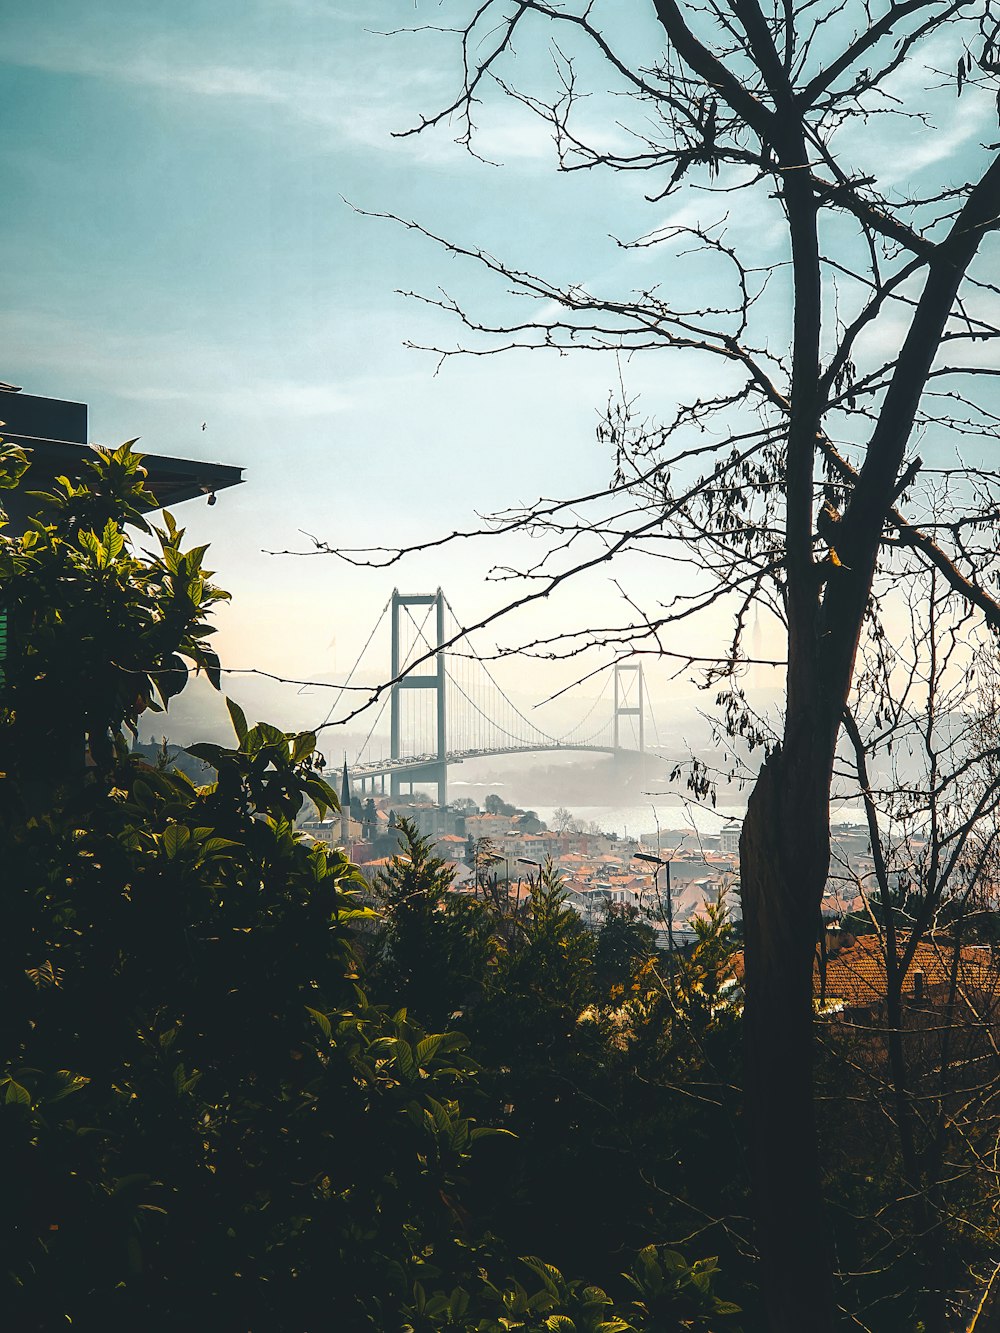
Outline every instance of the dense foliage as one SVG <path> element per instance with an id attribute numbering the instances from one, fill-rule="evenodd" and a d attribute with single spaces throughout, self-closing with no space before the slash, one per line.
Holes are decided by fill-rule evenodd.
<path id="1" fill-rule="evenodd" d="M 370 887 L 342 853 L 313 842 L 294 825 L 303 804 L 336 808 L 313 737 L 248 722 L 231 701 L 233 744 L 188 747 L 214 778 L 207 786 L 129 751 L 141 713 L 167 704 L 198 668 L 220 683 L 206 614 L 222 595 L 172 519 L 148 529 L 142 464 L 129 448 L 98 456 L 85 481 L 37 497 L 37 518 L 22 536 L 0 536 L 0 599 L 10 630 L 0 704 L 0 851 L 4 872 L 4 928 L 0 935 L 0 1164 L 6 1200 L 0 1225 L 4 1311 L 10 1328 L 211 1328 L 289 1333 L 323 1328 L 486 1333 L 661 1333 L 762 1328 L 747 1197 L 739 1075 L 741 1018 L 733 929 L 720 906 L 696 920 L 696 946 L 668 958 L 637 914 L 613 909 L 595 933 L 569 908 L 552 867 L 516 886 L 500 879 L 488 847 L 480 847 L 473 893 L 455 893 L 450 869 L 404 819 L 399 852 Z M 826 1021 L 817 1069 L 823 1112 L 824 1170 L 846 1307 L 880 1333 L 917 1333 L 922 1293 L 947 1290 L 954 1311 L 970 1306 L 995 1244 L 991 1083 L 969 1090 L 942 1075 L 977 1032 L 928 1021 L 906 1039 L 914 1079 L 921 1079 L 919 1164 L 933 1187 L 915 1191 L 887 1086 L 885 1036 L 876 1014 L 867 1025 Z M 26 459 L 10 448 L 2 456 L 4 483 L 24 485 Z M 976 1076 L 984 1051 L 974 1044 L 959 1067 Z M 155 547 L 143 554 L 126 525 L 146 531 Z"/>
<path id="2" fill-rule="evenodd" d="M 688 1261 L 673 1247 L 635 1154 L 665 1133 L 665 1112 L 653 1112 L 637 1143 L 624 1080 L 630 1054 L 672 1039 L 662 986 L 652 981 L 649 948 L 615 952 L 614 984 L 600 992 L 594 940 L 565 906 L 554 877 L 543 876 L 520 911 L 450 895 L 447 872 L 412 831 L 370 906 L 356 869 L 294 828 L 303 801 L 335 808 L 311 736 L 248 723 L 231 702 L 235 744 L 190 747 L 217 775 L 206 787 L 128 753 L 139 715 L 168 703 L 197 668 L 219 681 L 206 615 L 221 594 L 171 518 L 149 530 L 141 516 L 150 505 L 140 461 L 127 447 L 97 456 L 85 480 L 42 496 L 26 534 L 0 537 L 0 590 L 11 634 L 0 708 L 0 839 L 5 875 L 4 931 L 0 935 L 0 1160 L 6 1203 L 0 1223 L 5 1318 L 11 1328 L 439 1329 L 632 1330 L 732 1326 L 736 1311 L 715 1293 L 715 1260 Z M 25 457 L 10 448 L 2 455 L 6 485 L 24 484 Z M 591 1258 L 615 1297 L 577 1277 Z M 126 525 L 149 532 L 158 549 L 140 553 Z M 546 1244 L 568 1274 L 525 1254 Z M 597 1140 L 606 1129 L 618 1137 L 608 1157 Z"/>

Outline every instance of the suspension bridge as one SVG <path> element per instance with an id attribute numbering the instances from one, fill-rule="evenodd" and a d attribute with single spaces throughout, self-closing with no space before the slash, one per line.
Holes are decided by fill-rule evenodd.
<path id="1" fill-rule="evenodd" d="M 440 587 L 435 593 L 407 594 L 394 590 L 322 724 L 328 724 L 344 691 L 349 688 L 387 616 L 391 622 L 391 683 L 362 746 L 348 766 L 353 785 L 362 792 L 378 788 L 396 798 L 417 784 L 436 784 L 438 804 L 446 805 L 448 767 L 473 758 L 544 751 L 645 752 L 647 718 L 656 730 L 644 683 L 641 659 L 615 662 L 603 673 L 603 688 L 581 719 L 560 737 L 548 733 L 528 718 L 503 689 L 471 643 Z M 380 743 L 374 735 L 389 708 L 389 750 L 384 754 L 384 728 Z"/>

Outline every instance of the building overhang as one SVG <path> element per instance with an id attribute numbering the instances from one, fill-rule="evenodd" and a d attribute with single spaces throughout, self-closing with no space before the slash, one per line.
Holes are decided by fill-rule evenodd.
<path id="1" fill-rule="evenodd" d="M 30 490 L 46 489 L 60 475 L 76 482 L 83 476 L 86 464 L 94 459 L 94 448 L 88 441 L 88 409 L 86 404 L 40 397 L 7 388 L 0 391 L 0 439 L 22 446 L 30 457 L 32 466 L 28 481 Z M 200 496 L 209 496 L 242 483 L 242 467 L 146 453 L 140 450 L 149 488 L 156 500 L 156 508 L 169 507 Z M 4 506 L 13 522 L 28 516 L 19 510 L 28 503 L 25 490 L 4 495 Z"/>

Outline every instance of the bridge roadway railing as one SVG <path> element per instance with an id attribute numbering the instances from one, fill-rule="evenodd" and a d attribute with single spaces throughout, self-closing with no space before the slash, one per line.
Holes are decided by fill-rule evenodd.
<path id="1" fill-rule="evenodd" d="M 557 743 L 540 743 L 481 749 L 472 749 L 448 752 L 443 762 L 448 765 L 461 763 L 466 760 L 480 757 L 543 752 L 584 752 L 613 754 L 619 751 L 612 745 Z M 436 753 L 401 756 L 395 760 L 390 758 L 361 762 L 348 766 L 351 778 L 373 777 L 391 773 L 413 772 L 418 770 L 439 768 L 441 761 Z M 630 747 L 618 747 L 622 751 L 627 751 Z"/>

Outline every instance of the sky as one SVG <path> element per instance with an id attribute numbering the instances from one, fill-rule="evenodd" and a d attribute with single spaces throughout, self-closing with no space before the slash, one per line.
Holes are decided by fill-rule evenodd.
<path id="1" fill-rule="evenodd" d="M 178 510 L 193 541 L 211 541 L 210 563 L 235 600 L 218 614 L 220 651 L 226 664 L 302 679 L 338 679 L 354 659 L 394 586 L 422 593 L 440 586 L 467 621 L 499 604 L 503 589 L 483 581 L 490 564 L 508 557 L 495 541 L 444 548 L 394 570 L 360 571 L 328 557 L 295 558 L 266 552 L 310 548 L 309 533 L 339 545 L 401 544 L 474 524 L 476 512 L 598 487 L 607 481 L 611 464 L 595 440 L 596 415 L 622 372 L 613 357 L 522 355 L 447 362 L 403 345 L 455 341 L 444 315 L 397 292 L 458 290 L 488 315 L 495 296 L 468 270 L 414 232 L 361 212 L 391 212 L 558 278 L 617 289 L 651 281 L 649 254 L 627 255 L 614 243 L 678 217 L 645 199 L 643 178 L 556 174 L 545 129 L 509 101 L 484 109 L 479 152 L 502 165 L 477 162 L 454 143 L 455 127 L 417 138 L 392 137 L 444 102 L 454 86 L 454 58 L 442 34 L 384 35 L 401 23 L 440 22 L 440 5 L 376 0 L 177 0 L 168 6 L 143 0 L 40 0 L 4 9 L 0 33 L 6 112 L 1 153 L 7 187 L 0 225 L 5 267 L 1 377 L 34 393 L 88 402 L 92 439 L 109 445 L 137 435 L 148 450 L 241 465 L 246 483 L 214 506 L 192 501 Z M 322 691 L 265 690 L 260 680 L 231 677 L 227 689 L 269 709 L 281 726 L 313 726 L 328 710 Z M 606 578 L 545 605 L 517 633 L 577 622 L 618 598 Z M 525 708 L 570 680 L 576 668 L 522 662 L 496 671 Z M 913 170 L 962 151 L 979 131 L 982 108 L 968 99 L 936 150 L 913 138 Z M 629 390 L 670 405 L 676 372 L 648 360 L 627 367 Z M 781 235 L 765 211 L 729 217 L 730 235 L 753 234 L 765 256 L 780 257 Z M 693 709 L 704 697 L 650 667 L 649 688 L 665 711 Z M 637 9 L 621 41 L 648 55 L 662 40 L 648 9 Z M 596 133 L 616 136 L 615 109 L 596 100 L 588 114 Z M 633 571 L 640 596 L 655 597 L 663 566 Z M 727 628 L 715 620 L 685 645 L 711 651 Z M 594 689 L 560 708 L 584 713 Z"/>

